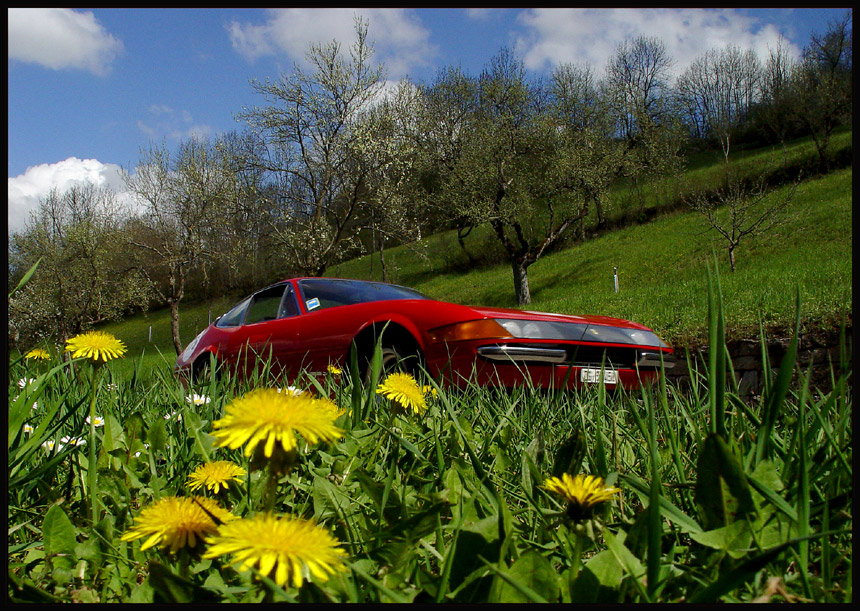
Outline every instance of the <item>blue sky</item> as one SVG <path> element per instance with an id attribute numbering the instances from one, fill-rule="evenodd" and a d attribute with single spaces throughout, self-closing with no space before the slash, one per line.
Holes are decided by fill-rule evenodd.
<path id="1" fill-rule="evenodd" d="M 810 32 L 825 32 L 828 22 L 846 14 L 844 9 L 508 9 L 9 9 L 8 126 L 9 230 L 20 229 L 34 205 L 53 187 L 65 188 L 76 181 L 89 180 L 121 190 L 120 167 L 132 172 L 142 149 L 164 140 L 170 148 L 194 135 L 209 136 L 243 128 L 234 117 L 242 108 L 264 102 L 250 89 L 249 79 L 276 78 L 302 61 L 310 43 L 340 40 L 345 48 L 353 41 L 353 16 L 358 13 L 369 19 L 369 35 L 391 82 L 407 76 L 414 81 L 430 81 L 438 69 L 457 64 L 474 75 L 505 45 L 515 51 L 535 74 L 546 73 L 561 62 L 590 63 L 599 74 L 617 45 L 632 36 L 657 36 L 665 43 L 678 72 L 705 51 L 731 44 L 756 50 L 762 58 L 782 34 L 795 55 L 808 43 Z"/>

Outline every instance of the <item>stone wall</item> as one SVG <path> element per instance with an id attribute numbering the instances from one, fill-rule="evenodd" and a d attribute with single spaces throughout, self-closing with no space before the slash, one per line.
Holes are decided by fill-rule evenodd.
<path id="1" fill-rule="evenodd" d="M 835 379 L 840 373 L 840 330 L 827 332 L 818 331 L 801 335 L 794 378 L 798 378 L 798 369 L 804 376 L 811 366 L 810 390 L 818 389 L 824 392 L 832 391 L 831 370 Z M 727 347 L 738 383 L 738 392 L 744 399 L 760 394 L 763 384 L 761 343 L 759 339 L 744 339 L 728 342 Z M 690 379 L 686 358 L 688 350 L 700 373 L 707 372 L 708 355 L 707 348 L 695 348 L 675 347 L 675 353 L 679 360 L 677 365 L 667 373 L 667 380 L 681 387 L 689 387 Z M 774 378 L 789 346 L 791 337 L 766 338 L 768 361 Z M 845 338 L 848 367 L 852 374 L 849 378 L 849 385 L 853 385 L 853 326 L 846 329 Z"/>

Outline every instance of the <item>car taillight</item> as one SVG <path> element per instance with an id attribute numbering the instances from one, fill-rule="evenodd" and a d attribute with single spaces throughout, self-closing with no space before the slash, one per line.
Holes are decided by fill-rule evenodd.
<path id="1" fill-rule="evenodd" d="M 432 342 L 451 342 L 480 339 L 491 339 L 514 338 L 511 334 L 495 320 L 489 319 L 478 320 L 459 323 L 438 328 L 430 331 L 429 335 Z"/>

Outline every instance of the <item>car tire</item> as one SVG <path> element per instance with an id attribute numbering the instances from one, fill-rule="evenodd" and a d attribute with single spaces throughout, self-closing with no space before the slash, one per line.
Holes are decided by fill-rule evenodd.
<path id="1" fill-rule="evenodd" d="M 416 351 L 408 349 L 403 345 L 391 343 L 383 343 L 381 346 L 382 362 L 382 366 L 377 383 L 381 382 L 388 375 L 392 373 L 399 372 L 407 373 L 415 377 L 419 374 L 420 368 L 420 356 Z M 372 354 L 367 359 L 367 364 L 364 374 L 364 379 L 366 383 L 370 382 L 371 371 L 370 364 Z"/>
<path id="2" fill-rule="evenodd" d="M 192 373 L 191 380 L 193 384 L 204 383 L 208 382 L 210 378 L 210 364 L 213 357 L 208 352 L 196 358 L 192 367 Z M 215 371 L 216 379 L 220 379 L 220 372 L 216 362 Z"/>

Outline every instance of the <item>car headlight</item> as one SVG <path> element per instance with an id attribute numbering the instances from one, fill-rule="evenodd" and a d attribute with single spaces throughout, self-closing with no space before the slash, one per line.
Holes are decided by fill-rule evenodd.
<path id="1" fill-rule="evenodd" d="M 657 335 L 650 331 L 640 329 L 594 325 L 589 325 L 582 339 L 584 341 L 654 346 L 669 347 Z"/>
<path id="2" fill-rule="evenodd" d="M 597 325 L 591 325 L 584 323 L 574 323 L 512 319 L 497 319 L 498 323 L 508 331 L 513 337 L 523 339 L 550 339 L 572 341 L 584 341 L 608 343 L 630 344 L 667 347 L 665 343 L 651 331 L 638 329 Z"/>
<path id="3" fill-rule="evenodd" d="M 557 322 L 514 319 L 497 319 L 498 323 L 508 331 L 513 337 L 525 339 L 551 339 L 577 341 L 581 339 L 588 325 L 579 323 L 561 323 Z"/>

